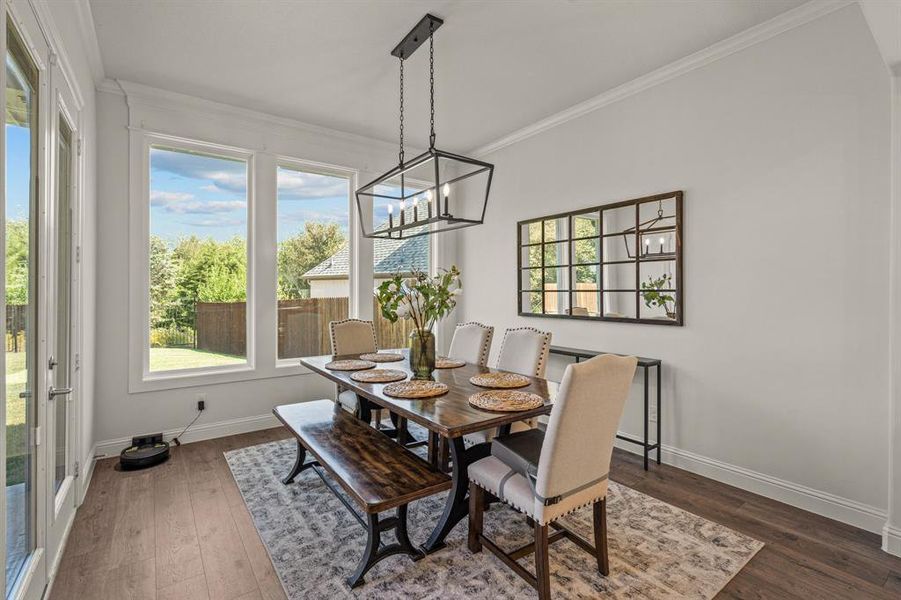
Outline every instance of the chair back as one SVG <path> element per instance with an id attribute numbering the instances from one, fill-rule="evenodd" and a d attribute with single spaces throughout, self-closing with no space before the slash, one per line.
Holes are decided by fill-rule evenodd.
<path id="1" fill-rule="evenodd" d="M 353 319 L 348 319 L 340 321 L 333 321 L 329 322 L 332 355 L 349 355 L 375 352 L 377 348 L 374 325 L 372 321 Z"/>
<path id="2" fill-rule="evenodd" d="M 467 322 L 456 326 L 448 353 L 448 357 L 483 366 L 487 364 L 494 328 L 477 322 Z"/>
<path id="3" fill-rule="evenodd" d="M 552 498 L 569 494 L 603 481 L 609 472 L 613 446 L 619 423 L 637 365 L 637 358 L 605 354 L 577 364 L 571 364 L 566 369 L 555 400 L 545 434 L 540 456 L 534 490 L 541 498 Z"/>
<path id="4" fill-rule="evenodd" d="M 544 377 L 551 340 L 551 333 L 542 331 L 529 327 L 507 329 L 503 339 L 496 368 L 529 376 Z"/>

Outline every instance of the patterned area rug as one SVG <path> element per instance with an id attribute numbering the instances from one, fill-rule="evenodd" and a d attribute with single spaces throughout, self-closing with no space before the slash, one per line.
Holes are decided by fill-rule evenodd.
<path id="1" fill-rule="evenodd" d="M 404 555 L 385 559 L 366 574 L 366 584 L 351 592 L 344 580 L 354 570 L 365 543 L 365 531 L 311 470 L 304 471 L 292 485 L 284 486 L 279 480 L 292 466 L 296 449 L 292 439 L 231 451 L 225 455 L 289 599 L 390 598 L 474 598 L 509 599 L 535 596 L 534 590 L 486 550 L 475 556 L 466 549 L 466 520 L 462 521 L 448 537 L 446 548 L 415 563 Z M 551 585 L 554 598 L 712 598 L 764 546 L 761 542 L 611 481 L 608 497 L 608 538 L 611 572 L 608 578 L 598 575 L 593 558 L 566 539 L 551 545 Z M 494 505 L 485 515 L 485 532 L 508 552 L 530 541 L 532 533 L 521 514 L 501 505 Z M 426 539 L 443 507 L 444 494 L 411 504 L 409 513 L 411 538 L 416 545 Z M 565 518 L 571 528 L 591 540 L 591 511 L 589 507 Z M 519 561 L 534 573 L 531 556 Z M 384 541 L 393 542 L 393 534 L 387 533 Z"/>

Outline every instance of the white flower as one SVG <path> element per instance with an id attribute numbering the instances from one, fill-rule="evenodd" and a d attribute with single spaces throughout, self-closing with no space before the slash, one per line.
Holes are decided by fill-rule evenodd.
<path id="1" fill-rule="evenodd" d="M 451 295 L 453 296 L 457 296 L 461 295 L 463 291 L 462 288 L 457 287 L 457 288 L 451 291 Z"/>
<path id="2" fill-rule="evenodd" d="M 388 287 L 388 291 L 393 293 L 397 291 L 397 286 L 394 282 L 390 283 Z"/>
<path id="3" fill-rule="evenodd" d="M 408 304 L 403 302 L 397 306 L 396 313 L 399 318 L 409 319 L 409 313 L 410 309 Z"/>

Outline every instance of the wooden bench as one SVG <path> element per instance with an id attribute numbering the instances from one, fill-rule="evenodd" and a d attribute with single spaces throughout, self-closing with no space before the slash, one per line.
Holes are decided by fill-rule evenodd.
<path id="1" fill-rule="evenodd" d="M 383 559 L 394 554 L 408 554 L 415 561 L 424 555 L 410 543 L 407 531 L 407 507 L 410 502 L 448 490 L 451 486 L 450 478 L 433 467 L 426 461 L 342 409 L 332 399 L 279 406 L 273 410 L 276 417 L 290 430 L 297 440 L 297 457 L 291 472 L 281 481 L 286 485 L 292 483 L 297 475 L 308 468 L 313 469 L 350 512 L 367 530 L 367 541 L 364 553 L 354 573 L 346 579 L 351 588 L 362 585 L 366 571 Z M 337 490 L 320 469 L 325 470 L 364 511 L 365 519 Z M 385 545 L 380 540 L 381 533 L 394 529 L 396 543 Z M 396 515 L 379 521 L 379 513 L 396 508 Z M 306 462 L 307 451 L 315 460 Z"/>

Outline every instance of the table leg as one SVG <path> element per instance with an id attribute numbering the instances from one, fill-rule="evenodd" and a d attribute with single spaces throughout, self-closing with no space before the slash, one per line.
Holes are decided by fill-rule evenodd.
<path id="1" fill-rule="evenodd" d="M 372 414 L 372 403 L 367 399 L 361 395 L 357 395 L 357 417 L 361 420 L 368 424 L 371 422 Z"/>
<path id="2" fill-rule="evenodd" d="M 438 434 L 429 430 L 428 435 L 428 462 L 437 469 L 439 467 L 438 448 Z"/>
<path id="3" fill-rule="evenodd" d="M 648 378 L 648 367 L 644 367 L 644 387 L 643 391 L 644 399 L 644 415 L 643 460 L 644 470 L 648 471 L 649 456 L 649 452 L 648 448 L 649 444 L 649 401 Z"/>
<path id="4" fill-rule="evenodd" d="M 662 429 L 661 394 L 661 366 L 659 363 L 656 367 L 657 374 L 656 397 L 657 419 L 657 436 L 656 434 L 657 452 L 656 461 L 658 465 L 661 464 L 661 458 L 662 444 L 661 440 L 662 436 L 661 433 Z"/>
<path id="5" fill-rule="evenodd" d="M 452 460 L 452 486 L 447 498 L 444 510 L 429 538 L 421 547 L 427 554 L 442 549 L 445 544 L 444 540 L 458 522 L 468 515 L 468 487 L 469 483 L 467 469 L 470 464 L 490 454 L 490 444 L 485 443 L 475 445 L 466 450 L 462 437 L 445 439 L 450 449 Z"/>

